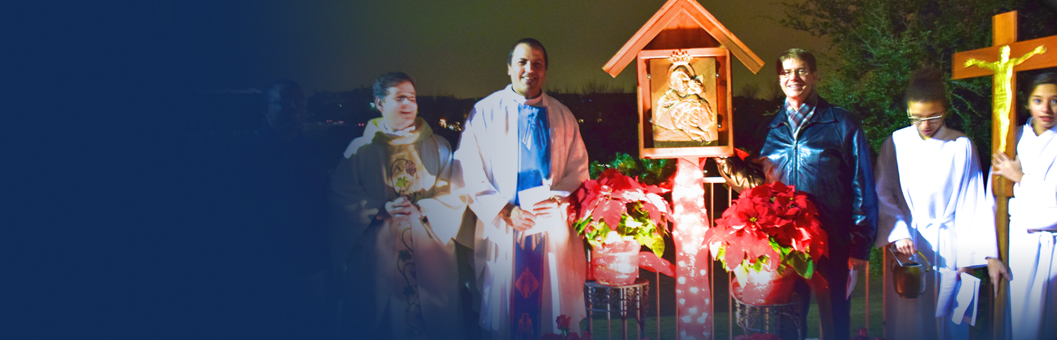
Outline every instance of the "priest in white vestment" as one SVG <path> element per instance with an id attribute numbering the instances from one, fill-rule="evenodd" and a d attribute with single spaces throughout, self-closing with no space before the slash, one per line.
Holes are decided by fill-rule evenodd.
<path id="1" fill-rule="evenodd" d="M 1028 101 L 1031 118 L 1018 132 L 1017 156 L 1012 160 L 999 152 L 992 156 L 995 173 L 1014 181 L 1013 195 L 1009 203 L 1010 224 L 1009 229 L 1009 266 L 1015 277 L 1010 283 L 1010 302 L 1013 339 L 1057 339 L 1057 253 L 1054 248 L 1057 243 L 1057 116 L 1057 73 L 1043 73 L 1036 77 Z"/>
<path id="2" fill-rule="evenodd" d="M 542 91 L 547 65 L 546 50 L 535 39 L 523 39 L 514 45 L 507 65 L 512 84 L 478 102 L 468 118 L 455 158 L 460 165 L 464 186 L 457 190 L 469 197 L 469 207 L 478 218 L 474 238 L 474 264 L 480 303 L 480 324 L 485 339 L 537 338 L 545 333 L 560 333 L 554 320 L 560 315 L 571 316 L 571 331 L 579 331 L 579 323 L 586 315 L 583 290 L 587 267 L 582 241 L 568 223 L 564 204 L 559 204 L 554 197 L 573 191 L 589 178 L 588 157 L 576 120 L 567 107 Z M 536 263 L 543 266 L 521 270 L 520 252 L 536 251 Z M 527 195 L 524 190 L 534 191 L 543 195 Z"/>
<path id="3" fill-rule="evenodd" d="M 879 205 L 879 228 L 876 247 L 893 247 L 899 253 L 910 256 L 917 254 L 919 263 L 926 265 L 919 257 L 924 257 L 932 271 L 925 273 L 926 291 L 916 298 L 905 298 L 898 295 L 891 279 L 892 267 L 898 265 L 890 256 L 885 273 L 885 337 L 891 339 L 968 339 L 969 323 L 959 318 L 959 324 L 954 323 L 950 314 L 959 285 L 959 269 L 987 265 L 996 272 L 1005 268 L 998 260 L 992 205 L 987 196 L 977 154 L 971 141 L 964 133 L 945 127 L 943 122 L 947 107 L 946 93 L 938 70 L 927 68 L 915 72 L 906 92 L 908 117 L 913 125 L 896 131 L 881 146 L 875 167 Z M 952 290 L 941 293 L 943 284 Z M 961 289 L 974 289 L 968 284 Z"/>

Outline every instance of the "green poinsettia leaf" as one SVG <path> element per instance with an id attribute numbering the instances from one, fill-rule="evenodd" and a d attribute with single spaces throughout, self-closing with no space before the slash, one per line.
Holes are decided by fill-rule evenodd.
<path id="1" fill-rule="evenodd" d="M 786 262 L 791 265 L 798 275 L 808 280 L 812 278 L 814 271 L 814 263 L 807 254 L 797 252 L 788 257 Z"/>
<path id="2" fill-rule="evenodd" d="M 652 244 L 648 247 L 659 257 L 663 256 L 665 248 L 665 243 L 663 237 L 658 237 L 654 236 Z"/>
<path id="3" fill-rule="evenodd" d="M 602 241 L 609 233 L 612 230 L 609 225 L 603 222 L 600 222 L 598 226 L 599 234 L 599 241 Z"/>
<path id="4" fill-rule="evenodd" d="M 768 240 L 771 247 L 775 252 L 779 254 L 779 261 L 784 261 L 790 254 L 790 253 L 794 251 L 794 247 L 782 246 L 776 242 L 775 237 L 770 237 Z"/>
<path id="5" fill-rule="evenodd" d="M 584 235 L 585 233 L 584 228 L 590 223 L 590 219 L 589 218 L 587 219 L 581 220 L 574 223 L 574 230 L 576 230 L 578 234 Z M 588 236 L 590 235 L 586 235 L 584 236 Z"/>
<path id="6" fill-rule="evenodd" d="M 714 256 L 714 258 L 718 260 L 726 271 L 731 271 L 732 269 L 724 259 L 726 259 L 724 255 L 726 250 L 726 246 L 719 246 Z"/>

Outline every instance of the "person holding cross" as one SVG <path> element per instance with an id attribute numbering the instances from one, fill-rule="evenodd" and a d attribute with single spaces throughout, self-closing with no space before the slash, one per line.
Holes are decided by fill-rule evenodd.
<path id="1" fill-rule="evenodd" d="M 969 323 L 954 324 L 949 316 L 953 294 L 941 294 L 943 285 L 953 287 L 961 272 L 970 267 L 987 265 L 993 282 L 1009 276 L 1007 268 L 999 261 L 993 214 L 986 192 L 977 154 L 973 143 L 964 133 L 945 127 L 944 121 L 949 105 L 941 71 L 935 68 L 922 68 L 912 74 L 905 93 L 908 117 L 912 125 L 894 132 L 880 148 L 876 166 L 879 217 L 877 247 L 892 247 L 901 258 L 920 255 L 933 270 L 925 274 L 926 288 L 923 294 L 915 298 L 904 298 L 897 294 L 894 285 L 886 285 L 884 296 L 885 304 L 885 335 L 892 339 L 964 339 L 969 337 Z M 893 267 L 888 267 L 885 276 L 893 275 Z"/>
<path id="2" fill-rule="evenodd" d="M 992 156 L 994 173 L 1014 182 L 1013 195 L 1009 202 L 1009 263 L 1011 271 L 1018 277 L 1010 281 L 1010 301 L 1013 339 L 1057 339 L 1057 279 L 1057 178 L 1057 108 L 1057 73 L 1048 72 L 1038 75 L 1034 79 L 1028 105 L 1031 116 L 1026 124 L 1018 131 L 1017 156 L 1011 159 L 999 151 Z"/>

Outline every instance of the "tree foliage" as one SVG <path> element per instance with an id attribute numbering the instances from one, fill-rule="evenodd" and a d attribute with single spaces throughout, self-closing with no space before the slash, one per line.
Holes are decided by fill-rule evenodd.
<path id="1" fill-rule="evenodd" d="M 627 176 L 637 179 L 645 185 L 655 185 L 670 188 L 670 183 L 667 183 L 675 173 L 676 169 L 676 161 L 673 159 L 660 159 L 638 158 L 622 152 L 615 152 L 613 160 L 607 163 L 596 160 L 592 161 L 589 168 L 591 178 L 599 178 L 607 169 L 615 169 Z"/>
<path id="2" fill-rule="evenodd" d="M 779 20 L 783 25 L 832 40 L 829 51 L 817 51 L 822 77 L 818 89 L 821 95 L 831 102 L 859 115 L 862 120 L 865 132 L 875 151 L 894 130 L 910 125 L 903 96 L 908 77 L 914 69 L 926 66 L 935 66 L 944 71 L 951 107 L 947 125 L 967 133 L 977 144 L 983 160 L 988 160 L 991 123 L 991 77 L 984 77 L 950 81 L 953 53 L 991 46 L 991 16 L 1018 9 L 1019 39 L 1024 40 L 1056 34 L 1054 13 L 1034 0 L 885 0 L 788 0 L 783 3 L 784 15 Z"/>

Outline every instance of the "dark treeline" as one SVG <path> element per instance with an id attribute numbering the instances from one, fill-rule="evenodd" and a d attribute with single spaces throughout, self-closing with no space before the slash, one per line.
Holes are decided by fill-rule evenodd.
<path id="1" fill-rule="evenodd" d="M 591 160 L 604 162 L 611 161 L 618 152 L 637 156 L 637 107 L 635 93 L 553 93 L 549 94 L 568 107 L 579 121 L 582 135 Z M 189 141 L 221 148 L 259 133 L 262 126 L 258 91 L 237 91 L 195 93 L 184 110 L 190 123 L 187 132 Z M 349 142 L 363 133 L 365 123 L 371 119 L 380 117 L 380 113 L 371 107 L 372 97 L 369 87 L 347 91 L 318 91 L 306 98 L 310 116 L 304 130 L 305 135 L 318 141 L 323 146 L 330 165 L 336 165 Z M 463 124 L 479 98 L 457 98 L 450 96 L 418 96 L 419 116 L 426 120 L 436 133 L 446 138 L 456 148 Z M 746 150 L 754 150 L 759 147 L 760 126 L 769 122 L 781 102 L 781 98 L 768 100 L 737 96 L 733 98 L 735 136 L 735 145 Z"/>

